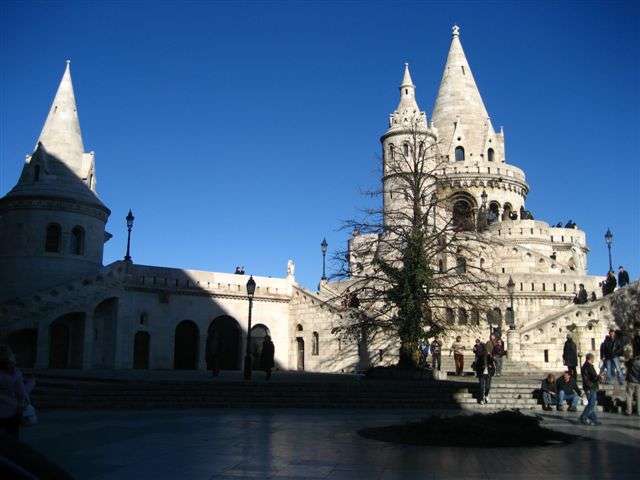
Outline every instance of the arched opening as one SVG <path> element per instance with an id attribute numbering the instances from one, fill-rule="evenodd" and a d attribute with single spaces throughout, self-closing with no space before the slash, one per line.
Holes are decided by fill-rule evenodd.
<path id="1" fill-rule="evenodd" d="M 85 314 L 78 312 L 63 315 L 52 322 L 49 328 L 49 364 L 50 368 L 71 368 L 78 369 L 82 368 L 83 358 L 84 342 Z"/>
<path id="2" fill-rule="evenodd" d="M 499 218 L 499 211 L 500 207 L 498 203 L 499 202 L 492 201 L 489 205 L 489 210 L 487 220 L 489 224 L 495 223 Z"/>
<path id="3" fill-rule="evenodd" d="M 475 204 L 471 198 L 471 197 L 463 193 L 457 193 L 452 199 L 452 206 L 453 204 L 452 213 L 453 217 L 452 220 L 453 226 L 456 231 L 470 231 L 475 229 L 474 208 Z"/>
<path id="4" fill-rule="evenodd" d="M 439 259 L 438 262 L 438 273 L 444 273 L 444 261 L 441 259 Z"/>
<path id="5" fill-rule="evenodd" d="M 70 240 L 70 253 L 74 255 L 84 255 L 84 243 L 85 236 L 83 228 L 79 226 L 75 226 L 72 230 Z"/>
<path id="6" fill-rule="evenodd" d="M 390 144 L 389 149 L 389 154 L 390 160 L 395 160 L 395 148 L 393 144 Z"/>
<path id="7" fill-rule="evenodd" d="M 319 333 L 317 332 L 313 332 L 312 337 L 312 355 L 316 356 L 319 355 Z"/>
<path id="8" fill-rule="evenodd" d="M 94 331 L 93 366 L 99 368 L 115 368 L 117 329 L 118 298 L 111 298 L 105 300 L 96 306 L 93 319 Z"/>
<path id="9" fill-rule="evenodd" d="M 457 146 L 455 149 L 455 161 L 464 161 L 465 159 L 465 152 L 463 147 L 461 146 Z"/>
<path id="10" fill-rule="evenodd" d="M 21 368 L 33 368 L 35 364 L 37 348 L 37 329 L 23 329 L 9 333 L 7 338 L 7 342 L 15 356 L 17 366 Z"/>
<path id="11" fill-rule="evenodd" d="M 299 323 L 296 327 L 296 331 L 298 332 L 302 332 L 303 330 L 303 326 L 300 324 Z"/>
<path id="12" fill-rule="evenodd" d="M 492 329 L 499 329 L 501 325 L 502 321 L 502 313 L 499 307 L 495 307 L 495 308 L 487 312 L 487 320 Z"/>
<path id="13" fill-rule="evenodd" d="M 304 371 L 305 369 L 305 362 L 304 355 L 305 353 L 304 342 L 303 338 L 299 337 L 297 339 L 296 337 L 297 351 L 297 370 L 300 371 Z"/>
<path id="14" fill-rule="evenodd" d="M 56 224 L 49 224 L 46 229 L 45 247 L 45 251 L 51 253 L 60 253 L 61 235 L 61 229 L 60 225 Z"/>
<path id="15" fill-rule="evenodd" d="M 471 324 L 475 326 L 479 326 L 480 324 L 480 314 L 478 310 L 478 309 L 473 308 L 471 312 Z"/>
<path id="16" fill-rule="evenodd" d="M 224 315 L 216 318 L 212 321 L 208 329 L 206 349 L 206 360 L 208 368 L 211 369 L 215 366 L 220 370 L 240 370 L 240 357 L 242 336 L 240 327 L 237 321 L 232 317 Z M 262 345 L 260 342 L 260 349 Z"/>
<path id="17" fill-rule="evenodd" d="M 453 309 L 454 308 L 446 308 L 445 316 L 446 322 L 447 324 L 452 325 L 455 323 L 455 313 Z"/>
<path id="18" fill-rule="evenodd" d="M 489 148 L 487 153 L 487 157 L 489 162 L 493 162 L 494 160 L 494 150 L 491 148 Z"/>
<path id="19" fill-rule="evenodd" d="M 145 331 L 139 331 L 135 334 L 134 341 L 133 369 L 149 369 L 150 343 L 150 334 Z"/>
<path id="20" fill-rule="evenodd" d="M 175 330 L 174 351 L 174 369 L 196 369 L 198 361 L 198 351 L 199 333 L 197 325 L 192 321 L 188 320 L 184 320 L 177 325 Z"/>
<path id="21" fill-rule="evenodd" d="M 259 370 L 263 368 L 261 363 L 263 344 L 266 336 L 270 336 L 270 332 L 266 325 L 258 324 L 251 328 L 251 344 L 252 364 L 252 368 L 255 370 Z"/>
<path id="22" fill-rule="evenodd" d="M 462 274 L 466 273 L 467 263 L 465 258 L 461 256 L 460 256 L 456 258 L 456 273 L 458 274 Z"/>
<path id="23" fill-rule="evenodd" d="M 467 325 L 468 323 L 468 315 L 466 309 L 465 309 L 461 307 L 461 308 L 458 309 L 458 324 L 461 325 Z"/>
<path id="24" fill-rule="evenodd" d="M 503 207 L 504 208 L 503 210 L 502 219 L 503 221 L 508 220 L 511 218 L 511 214 L 513 209 L 510 203 L 505 203 Z"/>

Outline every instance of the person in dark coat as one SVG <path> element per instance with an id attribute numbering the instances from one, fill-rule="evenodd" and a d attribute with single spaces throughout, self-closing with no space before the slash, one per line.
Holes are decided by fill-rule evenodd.
<path id="1" fill-rule="evenodd" d="M 543 400 L 543 410 L 548 411 L 552 411 L 552 405 L 557 405 L 557 393 L 556 378 L 551 372 L 546 378 L 546 379 L 542 381 L 541 388 Z"/>
<path id="2" fill-rule="evenodd" d="M 434 370 L 441 371 L 441 356 L 442 344 L 438 338 L 436 336 L 430 346 L 432 357 L 432 366 Z"/>
<path id="3" fill-rule="evenodd" d="M 564 402 L 568 401 L 571 405 L 568 411 L 573 412 L 577 411 L 577 406 L 582 395 L 582 393 L 577 385 L 575 376 L 574 378 L 567 370 L 557 381 L 556 384 L 558 396 L 558 402 L 557 411 L 563 411 L 564 407 Z"/>
<path id="4" fill-rule="evenodd" d="M 584 284 L 579 284 L 579 290 L 577 296 L 577 303 L 580 304 L 586 304 L 588 301 L 588 294 L 585 288 Z"/>
<path id="5" fill-rule="evenodd" d="M 576 369 L 578 362 L 577 349 L 577 345 L 573 340 L 571 334 L 567 334 L 566 339 L 563 350 L 563 362 L 567 369 L 574 378 L 577 378 L 577 369 Z"/>
<path id="6" fill-rule="evenodd" d="M 266 335 L 262 347 L 261 358 L 260 360 L 262 369 L 265 371 L 267 380 L 271 379 L 272 370 L 274 366 L 274 345 L 269 335 Z"/>
<path id="7" fill-rule="evenodd" d="M 614 274 L 613 271 L 609 271 L 607 275 L 607 277 L 605 281 L 604 286 L 605 295 L 607 295 L 613 293 L 617 285 L 616 279 Z"/>
<path id="8" fill-rule="evenodd" d="M 588 399 L 588 403 L 580 417 L 580 421 L 585 425 L 600 425 L 597 416 L 597 396 L 599 388 L 599 377 L 595 370 L 593 363 L 594 359 L 594 355 L 591 353 L 586 354 L 586 360 L 581 369 L 584 390 Z"/>
<path id="9" fill-rule="evenodd" d="M 485 347 L 483 352 L 478 357 L 474 363 L 475 371 L 479 379 L 480 393 L 480 404 L 487 404 L 490 400 L 489 396 L 491 384 L 491 379 L 495 373 L 495 364 L 492 356 Z"/>
<path id="10" fill-rule="evenodd" d="M 607 372 L 608 379 L 612 378 L 615 374 L 617 377 L 620 385 L 623 385 L 624 379 L 620 367 L 620 362 L 619 357 L 623 355 L 622 346 L 616 334 L 615 330 L 611 329 L 608 336 L 605 339 L 602 345 L 601 352 L 601 357 L 604 363 L 604 366 Z"/>
<path id="11" fill-rule="evenodd" d="M 597 300 L 597 297 L 595 291 L 592 291 L 591 294 L 590 301 L 592 301 L 592 302 Z"/>
<path id="12" fill-rule="evenodd" d="M 627 382 L 626 389 L 626 408 L 625 413 L 628 417 L 632 414 L 633 408 L 633 398 L 635 393 L 636 401 L 636 412 L 639 417 L 640 415 L 640 356 L 633 356 L 633 350 L 630 348 L 625 351 L 626 381 Z"/>
<path id="13" fill-rule="evenodd" d="M 619 266 L 618 281 L 618 286 L 621 288 L 630 283 L 628 271 L 627 273 L 626 269 L 625 271 L 623 266 Z"/>

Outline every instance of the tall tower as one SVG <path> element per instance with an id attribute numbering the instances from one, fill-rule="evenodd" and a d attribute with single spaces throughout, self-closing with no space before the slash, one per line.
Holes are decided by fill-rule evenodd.
<path id="1" fill-rule="evenodd" d="M 97 198 L 94 152 L 85 153 L 69 65 L 68 61 L 54 99 L 33 153 L 27 157 L 17 184 L 0 201 L 0 301 L 62 283 L 75 277 L 98 271 L 102 265 L 104 243 L 109 236 L 104 228 L 111 211 Z"/>

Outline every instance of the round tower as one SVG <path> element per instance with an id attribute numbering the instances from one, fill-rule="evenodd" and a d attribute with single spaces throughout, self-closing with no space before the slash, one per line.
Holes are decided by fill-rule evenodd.
<path id="1" fill-rule="evenodd" d="M 104 244 L 109 235 L 104 230 L 110 211 L 96 195 L 96 185 L 94 152 L 85 153 L 68 60 L 66 67 L 43 128 L 32 154 L 27 157 L 18 182 L 0 201 L 0 301 L 61 284 L 73 278 L 98 271 L 102 265 Z"/>

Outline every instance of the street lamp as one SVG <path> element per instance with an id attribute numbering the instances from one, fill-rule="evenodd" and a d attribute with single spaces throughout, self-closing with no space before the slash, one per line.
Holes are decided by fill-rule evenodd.
<path id="1" fill-rule="evenodd" d="M 320 278 L 323 280 L 327 280 L 325 267 L 326 259 L 326 255 L 328 247 L 328 244 L 325 237 L 321 243 L 321 248 L 323 259 L 322 277 Z"/>
<path id="2" fill-rule="evenodd" d="M 609 266 L 609 271 L 612 271 L 612 269 L 611 247 L 613 240 L 613 235 L 609 228 L 608 228 L 606 233 L 605 234 L 604 238 L 608 248 Z"/>
<path id="3" fill-rule="evenodd" d="M 486 192 L 487 191 L 483 189 L 483 191 L 481 195 L 482 204 L 483 205 L 481 206 L 486 208 L 486 204 L 488 196 Z"/>
<path id="4" fill-rule="evenodd" d="M 515 329 L 515 314 L 514 310 L 513 299 L 515 288 L 515 284 L 511 276 L 510 276 L 506 286 L 510 299 L 510 303 L 511 321 L 509 327 L 511 329 Z"/>
<path id="5" fill-rule="evenodd" d="M 246 344 L 246 350 L 244 366 L 244 380 L 251 380 L 252 372 L 251 343 L 252 307 L 256 286 L 256 282 L 251 275 L 248 281 L 247 280 L 246 288 L 249 301 L 248 326 Z"/>
<path id="6" fill-rule="evenodd" d="M 126 217 L 126 223 L 128 232 L 127 247 L 126 254 L 124 258 L 125 262 L 131 262 L 130 249 L 131 232 L 132 230 L 135 217 L 132 213 L 131 209 L 130 209 Z"/>

